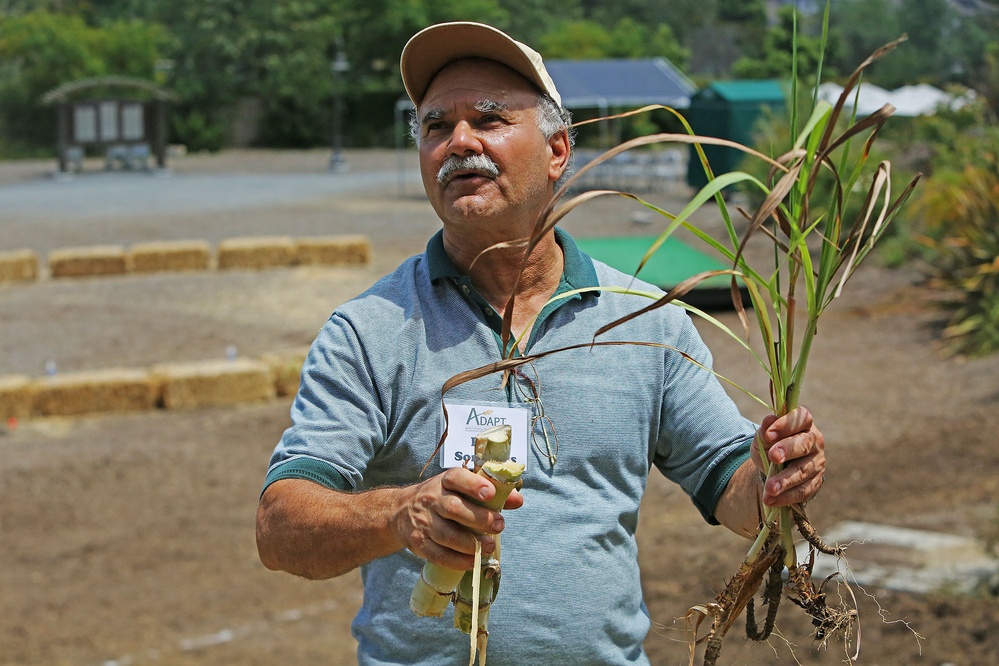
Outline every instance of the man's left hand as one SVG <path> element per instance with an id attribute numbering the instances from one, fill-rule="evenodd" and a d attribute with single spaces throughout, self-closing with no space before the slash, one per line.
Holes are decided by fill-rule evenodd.
<path id="1" fill-rule="evenodd" d="M 814 426 L 812 414 L 807 408 L 800 406 L 782 417 L 771 415 L 764 419 L 758 431 L 752 447 L 752 461 L 761 472 L 765 471 L 759 452 L 759 445 L 762 441 L 768 462 L 785 465 L 781 471 L 767 479 L 764 488 L 763 501 L 765 505 L 774 507 L 803 503 L 814 497 L 822 485 L 826 467 L 824 435 Z"/>

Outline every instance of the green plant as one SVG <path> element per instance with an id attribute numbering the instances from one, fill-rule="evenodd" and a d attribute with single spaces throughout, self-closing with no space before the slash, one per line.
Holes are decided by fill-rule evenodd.
<path id="1" fill-rule="evenodd" d="M 941 174 L 930 181 L 919 202 L 927 224 L 927 232 L 922 237 L 923 242 L 931 251 L 929 261 L 933 274 L 931 285 L 946 291 L 947 297 L 941 303 L 949 312 L 948 323 L 942 334 L 946 350 L 952 354 L 985 355 L 999 350 L 999 160 L 993 151 L 990 165 L 968 165 L 959 171 Z"/>
<path id="2" fill-rule="evenodd" d="M 223 120 L 209 117 L 199 110 L 196 109 L 174 115 L 172 119 L 173 130 L 172 134 L 178 140 L 186 145 L 189 150 L 194 152 L 201 151 L 217 152 L 226 146 L 228 127 Z"/>
<path id="3" fill-rule="evenodd" d="M 680 213 L 675 215 L 641 202 L 672 220 L 639 264 L 643 265 L 674 230 L 683 226 L 732 262 L 732 274 L 734 299 L 748 338 L 749 322 L 737 286 L 741 280 L 750 295 L 763 350 L 760 355 L 744 340 L 712 318 L 690 308 L 740 342 L 753 355 L 770 380 L 770 402 L 753 395 L 780 416 L 796 409 L 819 319 L 885 232 L 916 184 L 917 176 L 899 195 L 892 195 L 890 162 L 882 161 L 869 170 L 870 150 L 878 131 L 894 110 L 888 106 L 839 130 L 844 106 L 865 67 L 895 47 L 896 41 L 875 53 L 853 73 L 836 105 L 818 102 L 799 130 L 795 106 L 791 107 L 790 136 L 786 152 L 774 158 L 732 142 L 693 136 L 660 135 L 628 142 L 606 153 L 605 158 L 646 143 L 668 140 L 695 143 L 709 182 Z M 823 544 L 810 525 L 802 505 L 764 511 L 760 533 L 735 575 L 715 601 L 692 608 L 688 618 L 695 633 L 705 619 L 711 622 L 710 632 L 697 642 L 706 642 L 704 664 L 716 663 L 723 637 L 745 608 L 748 637 L 762 641 L 771 633 L 782 593 L 812 616 L 821 641 L 837 635 L 849 640 L 857 618 L 852 608 L 830 606 L 825 589 L 827 581 L 817 584 L 811 580 L 809 565 L 799 563 L 793 538 L 796 530 L 808 541 L 809 548 L 841 557 L 843 549 Z M 700 146 L 709 143 L 735 147 L 767 165 L 769 173 L 764 181 L 744 171 L 715 176 Z M 721 193 L 726 187 L 746 182 L 761 192 L 762 201 L 753 214 L 746 214 L 748 229 L 740 239 Z M 726 224 L 730 247 L 687 223 L 694 211 L 714 198 Z M 679 299 L 699 282 L 718 274 L 718 270 L 692 277 L 649 306 L 597 330 L 595 338 L 630 319 Z M 773 266 L 766 268 L 751 265 L 744 252 L 750 238 L 759 233 L 767 235 L 774 245 Z M 532 239 L 532 244 L 572 209 L 592 197 L 613 192 L 581 194 L 550 213 Z M 768 615 L 763 628 L 756 627 L 752 598 L 765 580 Z M 851 193 L 864 193 L 859 209 L 849 207 Z M 862 150 L 851 152 L 851 143 L 862 138 Z M 778 465 L 768 465 L 767 476 L 780 471 Z M 787 583 L 781 583 L 782 571 L 787 570 Z"/>

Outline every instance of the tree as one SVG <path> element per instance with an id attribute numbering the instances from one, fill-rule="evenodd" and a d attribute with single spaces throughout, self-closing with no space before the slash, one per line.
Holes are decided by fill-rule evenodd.
<path id="1" fill-rule="evenodd" d="M 505 15 L 504 29 L 515 38 L 528 44 L 537 45 L 542 36 L 554 25 L 566 20 L 579 20 L 586 18 L 581 0 L 561 0 L 557 3 L 550 0 L 499 0 L 499 4 Z"/>
<path id="2" fill-rule="evenodd" d="M 55 118 L 53 109 L 42 105 L 41 98 L 44 93 L 58 85 L 82 78 L 106 75 L 120 75 L 152 79 L 164 36 L 159 26 L 139 21 L 118 21 L 101 28 L 88 26 L 79 16 L 54 14 L 47 11 L 34 11 L 24 14 L 0 15 L 0 62 L 6 63 L 0 69 L 0 118 L 4 132 L 0 139 L 0 149 L 6 143 L 6 152 L 32 152 L 54 145 Z"/>
<path id="3" fill-rule="evenodd" d="M 959 13 L 945 0 L 835 0 L 831 23 L 843 46 L 836 61 L 842 71 L 864 59 L 879 46 L 906 33 L 909 38 L 891 56 L 873 64 L 867 79 L 887 88 L 922 82 L 939 85 L 955 82 L 974 87 L 985 65 L 985 56 L 988 46 L 999 41 L 999 11 L 994 4 L 988 8 L 982 3 L 974 10 L 964 14 Z"/>
<path id="4" fill-rule="evenodd" d="M 767 21 L 766 4 L 765 0 L 717 0 L 718 19 L 723 22 L 740 23 L 760 27 L 765 26 Z"/>
<path id="5" fill-rule="evenodd" d="M 841 48 L 838 54 L 832 54 L 830 61 L 844 71 L 850 71 L 878 48 L 901 35 L 903 31 L 898 22 L 895 11 L 895 0 L 836 0 L 833 5 L 830 17 L 830 24 L 837 36 Z M 875 63 L 869 71 L 868 77 L 875 78 L 874 73 L 880 63 Z"/>
<path id="6" fill-rule="evenodd" d="M 821 38 L 808 36 L 801 26 L 795 27 L 795 7 L 786 5 L 778 11 L 778 22 L 767 33 L 765 38 L 762 58 L 742 57 L 733 66 L 733 74 L 738 78 L 758 79 L 771 78 L 788 78 L 792 71 L 792 54 L 797 48 L 797 73 L 800 80 L 813 80 L 824 57 Z M 823 76 L 831 76 L 835 73 L 826 67 L 823 72 Z"/>
<path id="7" fill-rule="evenodd" d="M 609 30 L 595 21 L 583 20 L 563 22 L 540 39 L 539 48 L 547 58 L 584 59 L 664 57 L 682 67 L 690 55 L 679 43 L 668 25 L 662 24 L 652 27 L 641 24 L 629 18 L 623 18 Z"/>

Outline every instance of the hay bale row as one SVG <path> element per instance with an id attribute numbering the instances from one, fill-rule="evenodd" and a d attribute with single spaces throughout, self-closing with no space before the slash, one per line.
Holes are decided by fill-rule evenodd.
<path id="1" fill-rule="evenodd" d="M 27 249 L 12 251 L 0 253 L 0 283 L 33 281 L 37 279 L 39 272 L 39 263 L 37 253 Z"/>
<path id="2" fill-rule="evenodd" d="M 295 240 L 291 237 L 285 236 L 261 236 L 229 239 L 221 241 L 218 250 L 218 269 L 258 269 L 287 266 L 291 266 L 295 262 L 296 256 Z"/>
<path id="3" fill-rule="evenodd" d="M 270 399 L 277 394 L 268 368 L 263 362 L 240 359 L 161 365 L 154 367 L 151 373 L 161 387 L 161 404 L 168 409 L 188 409 L 206 407 L 226 406 Z"/>
<path id="4" fill-rule="evenodd" d="M 218 253 L 218 268 L 223 269 L 259 269 L 282 266 L 305 265 L 363 265 L 370 261 L 370 243 L 367 237 L 362 235 L 342 235 L 299 238 L 284 236 L 245 237 L 225 240 L 220 243 Z"/>
<path id="5" fill-rule="evenodd" d="M 26 418 L 30 416 L 32 411 L 32 382 L 29 377 L 22 375 L 0 376 L 0 417 L 4 420 L 12 418 Z"/>
<path id="6" fill-rule="evenodd" d="M 263 355 L 261 359 L 268 367 L 272 377 L 276 392 L 278 397 L 292 396 L 296 395 L 299 389 L 301 372 L 309 349 L 292 349 L 274 352 Z"/>
<path id="7" fill-rule="evenodd" d="M 234 405 L 267 400 L 297 393 L 299 372 L 306 353 L 303 349 L 271 354 L 259 361 L 247 359 L 205 361 L 157 365 L 150 369 L 114 369 L 67 373 L 36 379 L 21 375 L 0 376 L 0 419 L 58 416 L 74 416 L 103 412 L 130 412 L 162 407 L 168 409 L 191 409 Z"/>
<path id="8" fill-rule="evenodd" d="M 49 252 L 48 265 L 52 278 L 63 278 L 116 275 L 132 272 L 137 273 L 206 270 L 212 266 L 211 245 L 207 241 L 188 240 L 139 243 L 127 249 L 120 245 L 63 248 Z M 267 236 L 234 238 L 221 241 L 217 251 L 216 264 L 219 269 L 260 269 L 301 265 L 362 265 L 370 262 L 370 240 L 364 235 L 343 235 L 314 237 Z M 37 256 L 30 249 L 0 254 L 0 282 L 36 280 L 39 274 Z"/>
<path id="9" fill-rule="evenodd" d="M 156 404 L 156 388 L 148 372 L 130 369 L 110 369 L 106 370 L 62 374 L 44 378 L 35 382 L 32 387 L 32 414 L 40 416 L 72 416 L 97 412 L 121 412 L 151 409 Z"/>
<path id="10" fill-rule="evenodd" d="M 102 245 L 87 247 L 69 248 L 54 250 L 49 254 L 48 263 L 50 272 L 53 278 L 98 276 L 123 274 L 127 272 L 128 265 L 124 246 L 118 245 Z"/>
<path id="11" fill-rule="evenodd" d="M 157 242 L 140 243 L 131 247 L 128 254 L 129 271 L 144 273 L 149 272 L 206 270 L 210 267 L 211 255 L 211 246 L 205 241 L 163 241 Z"/>
<path id="12" fill-rule="evenodd" d="M 296 260 L 299 265 L 360 265 L 367 264 L 370 260 L 370 243 L 368 237 L 361 235 L 345 235 L 341 236 L 333 236 L 301 238 L 296 241 Z"/>

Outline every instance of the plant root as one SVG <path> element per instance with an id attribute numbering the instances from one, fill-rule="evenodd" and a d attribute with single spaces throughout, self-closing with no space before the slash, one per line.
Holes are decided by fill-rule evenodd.
<path id="1" fill-rule="evenodd" d="M 803 508 L 799 505 L 792 507 L 791 513 L 796 526 L 802 537 L 816 550 L 824 554 L 837 557 L 841 557 L 845 554 L 846 548 L 838 545 L 834 546 L 828 544 L 821 539 L 814 528 L 808 520 Z"/>
<path id="2" fill-rule="evenodd" d="M 811 556 L 807 563 L 788 567 L 787 554 L 777 529 L 773 530 L 765 542 L 758 558 L 751 564 L 744 563 L 713 602 L 692 609 L 688 614 L 688 623 L 696 616 L 695 630 L 705 619 L 712 618 L 711 628 L 707 635 L 692 642 L 691 664 L 694 646 L 705 642 L 703 666 L 716 666 L 724 637 L 744 608 L 746 613 L 746 637 L 757 642 L 767 641 L 775 630 L 778 610 L 783 596 L 808 613 L 815 628 L 814 638 L 825 648 L 832 638 L 841 638 L 847 646 L 859 628 L 858 611 L 845 603 L 830 604 L 825 587 L 839 575 L 835 573 L 818 584 L 811 577 L 815 556 L 818 552 L 840 558 L 844 556 L 846 547 L 828 544 L 819 537 L 801 507 L 795 505 L 790 511 L 797 529 L 808 543 Z M 762 603 L 768 609 L 761 627 L 757 621 L 753 596 L 763 586 Z M 786 581 L 782 576 L 787 570 Z"/>
<path id="3" fill-rule="evenodd" d="M 782 573 L 784 568 L 783 559 L 783 549 L 778 547 L 781 552 L 780 556 L 771 566 L 764 593 L 763 603 L 768 609 L 762 631 L 758 627 L 755 620 L 754 600 L 750 599 L 746 607 L 746 634 L 749 639 L 759 642 L 765 641 L 771 635 L 776 623 L 776 617 L 783 591 Z"/>
<path id="4" fill-rule="evenodd" d="M 783 565 L 784 550 L 778 543 L 779 534 L 775 531 L 771 533 L 760 556 L 751 564 L 744 563 L 716 599 L 716 603 L 710 605 L 710 613 L 713 617 L 711 629 L 706 639 L 703 666 L 714 666 L 719 656 L 723 639 L 730 627 L 752 600 L 768 571 Z M 702 615 L 706 612 L 698 610 Z"/>
<path id="5" fill-rule="evenodd" d="M 837 574 L 832 575 L 816 587 L 811 577 L 809 567 L 798 566 L 788 570 L 788 578 L 785 588 L 787 599 L 807 612 L 812 619 L 812 623 L 816 628 L 814 638 L 825 647 L 831 637 L 840 637 L 847 643 L 857 627 L 858 613 L 856 609 L 843 604 L 836 606 L 829 605 L 825 587 Z"/>

